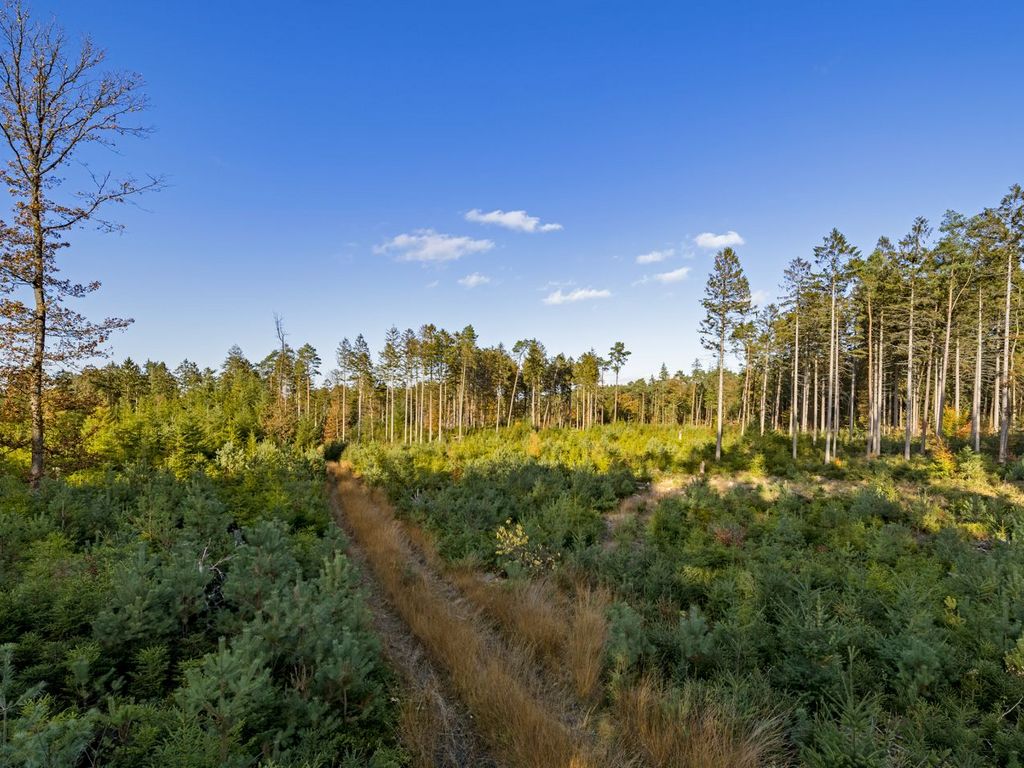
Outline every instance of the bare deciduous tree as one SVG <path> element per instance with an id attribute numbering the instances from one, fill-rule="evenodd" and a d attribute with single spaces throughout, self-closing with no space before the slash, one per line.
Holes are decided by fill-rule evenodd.
<path id="1" fill-rule="evenodd" d="M 48 367 L 96 356 L 112 331 L 126 327 L 131 321 L 117 318 L 90 321 L 67 304 L 98 289 L 98 281 L 82 284 L 61 278 L 56 256 L 72 230 L 89 222 L 105 230 L 116 230 L 119 226 L 101 216 L 103 209 L 161 185 L 160 179 L 114 179 L 110 173 L 97 175 L 85 166 L 84 151 L 93 146 L 113 148 L 118 137 L 146 135 L 148 129 L 131 121 L 147 106 L 138 74 L 101 71 L 106 55 L 86 37 L 76 46 L 69 43 L 62 29 L 55 22 L 37 23 L 17 1 L 0 10 L 0 129 L 10 157 L 0 173 L 14 200 L 13 223 L 3 226 L 4 247 L 0 259 L 0 331 L 6 366 L 26 373 L 29 389 L 31 467 L 30 483 L 37 485 L 44 471 L 44 386 Z M 61 194 L 71 164 L 85 168 L 87 181 L 82 188 Z"/>

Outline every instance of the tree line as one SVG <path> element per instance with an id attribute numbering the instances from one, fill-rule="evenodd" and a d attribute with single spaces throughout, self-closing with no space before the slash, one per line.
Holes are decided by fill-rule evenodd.
<path id="1" fill-rule="evenodd" d="M 696 360 L 689 372 L 661 370 L 658 376 L 620 383 L 620 374 L 631 353 L 620 340 L 603 355 L 591 349 L 575 356 L 550 352 L 538 338 L 482 347 L 472 325 L 453 332 L 428 323 L 417 330 L 388 328 L 380 349 L 373 351 L 362 333 L 338 343 L 333 368 L 322 375 L 323 361 L 311 344 L 291 348 L 280 319 L 276 318 L 277 347 L 255 364 L 234 347 L 218 372 L 186 361 L 172 372 L 162 363 L 107 365 L 47 377 L 49 408 L 54 414 L 71 404 L 127 408 L 181 398 L 234 424 L 224 439 L 270 438 L 278 442 L 354 441 L 428 442 L 461 437 L 471 430 L 500 429 L 521 421 L 535 428 L 582 428 L 622 420 L 638 423 L 715 425 L 719 457 L 724 424 L 733 423 L 742 431 L 789 432 L 795 457 L 801 434 L 822 445 L 823 461 L 834 461 L 838 449 L 860 436 L 868 458 L 881 453 L 883 435 L 901 443 L 903 457 L 957 435 L 979 452 L 983 433 L 997 436 L 997 459 L 1007 461 L 1019 394 L 1017 350 L 1022 305 L 1020 285 L 1024 192 L 1016 185 L 995 206 L 969 216 L 949 211 L 935 232 L 924 218 L 916 218 L 905 236 L 895 241 L 883 236 L 866 256 L 835 229 L 806 258 L 795 257 L 783 271 L 779 301 L 755 310 L 738 254 L 728 247 L 715 255 L 702 302 L 706 314 L 699 330 L 704 346 L 714 353 L 715 367 L 707 371 Z M 4 381 L 4 442 L 9 448 L 32 444 L 30 369 L 8 371 Z"/>
<path id="2" fill-rule="evenodd" d="M 928 450 L 929 442 L 960 433 L 979 452 L 983 432 L 998 435 L 997 457 L 1001 464 L 1009 458 L 1009 438 L 1018 412 L 1019 368 L 1016 363 L 1022 304 L 1020 272 L 1024 229 L 1024 190 L 1014 184 L 997 204 L 971 216 L 947 210 L 936 232 L 924 217 L 915 218 L 907 234 L 895 241 L 883 236 L 866 256 L 835 229 L 808 256 L 794 258 L 784 270 L 779 303 L 752 310 L 749 287 L 735 252 L 728 248 L 718 253 L 702 300 L 707 313 L 701 331 L 705 346 L 716 351 L 719 371 L 723 371 L 726 352 L 738 352 L 742 361 L 741 425 L 746 428 L 754 408 L 760 409 L 760 430 L 764 432 L 766 412 L 774 411 L 774 425 L 787 421 L 796 456 L 798 434 L 822 435 L 824 462 L 834 460 L 840 430 L 863 434 L 866 457 L 880 454 L 883 434 L 901 434 L 903 458 Z M 773 406 L 768 394 L 771 381 L 777 388 Z M 724 412 L 720 393 L 718 413 Z"/>

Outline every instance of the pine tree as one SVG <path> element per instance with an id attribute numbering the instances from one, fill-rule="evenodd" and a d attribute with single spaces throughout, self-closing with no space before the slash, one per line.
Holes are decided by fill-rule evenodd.
<path id="1" fill-rule="evenodd" d="M 722 449 L 723 421 L 723 396 L 725 355 L 734 342 L 733 333 L 750 311 L 751 301 L 749 285 L 736 254 L 732 248 L 725 248 L 715 255 L 714 264 L 705 288 L 705 295 L 701 302 L 707 314 L 700 324 L 701 341 L 705 348 L 717 352 L 718 368 L 718 394 L 715 459 L 720 461 Z"/>
<path id="2" fill-rule="evenodd" d="M 827 396 L 827 411 L 825 419 L 826 436 L 824 462 L 830 463 L 835 453 L 835 440 L 838 417 L 839 389 L 839 322 L 837 314 L 837 298 L 843 287 L 848 260 L 857 256 L 858 252 L 837 229 L 833 229 L 824 239 L 823 243 L 814 249 L 816 261 L 822 271 L 822 276 L 829 289 L 830 306 L 828 382 L 826 386 Z"/>
<path id="3" fill-rule="evenodd" d="M 619 386 L 619 375 L 622 368 L 631 354 L 626 348 L 623 342 L 617 340 L 610 349 L 608 360 L 611 368 L 615 375 L 615 385 L 613 415 L 613 422 L 617 422 Z"/>
<path id="4" fill-rule="evenodd" d="M 799 257 L 789 263 L 784 273 L 783 288 L 786 304 L 790 309 L 794 319 L 794 337 L 791 378 L 790 432 L 792 441 L 792 457 L 797 458 L 798 440 L 797 408 L 799 397 L 799 370 L 801 335 L 800 328 L 802 310 L 806 299 L 805 295 L 812 282 L 811 263 Z"/>

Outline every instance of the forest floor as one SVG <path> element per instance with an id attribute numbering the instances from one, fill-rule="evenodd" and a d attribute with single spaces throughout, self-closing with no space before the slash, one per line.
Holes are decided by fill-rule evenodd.
<path id="1" fill-rule="evenodd" d="M 528 768 L 625 764 L 598 734 L 599 724 L 590 705 L 599 677 L 603 624 L 596 633 L 586 622 L 603 621 L 604 606 L 591 595 L 581 594 L 575 602 L 560 598 L 554 590 L 513 591 L 473 570 L 446 568 L 419 529 L 399 522 L 383 493 L 366 487 L 345 463 L 329 465 L 330 498 L 335 519 L 349 537 L 348 554 L 360 568 L 375 625 L 386 656 L 402 680 L 407 695 L 400 705 L 401 735 L 417 766 L 524 766 Z M 597 635 L 596 651 L 586 639 Z"/>

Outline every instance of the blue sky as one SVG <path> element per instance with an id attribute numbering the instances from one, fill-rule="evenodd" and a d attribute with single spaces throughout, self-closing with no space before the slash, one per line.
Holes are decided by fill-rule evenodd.
<path id="1" fill-rule="evenodd" d="M 537 336 L 552 350 L 575 354 L 622 340 L 634 352 L 624 376 L 649 375 L 664 361 L 673 371 L 703 356 L 696 333 L 704 281 L 714 252 L 694 240 L 703 233 L 740 235 L 739 253 L 756 295 L 771 298 L 788 259 L 805 256 L 832 226 L 866 249 L 882 234 L 902 235 L 916 214 L 938 220 L 947 207 L 970 212 L 995 203 L 1011 183 L 1024 181 L 1024 109 L 1019 76 L 1024 69 L 1024 3 L 861 3 L 333 2 L 50 2 L 35 2 L 36 15 L 54 14 L 73 35 L 88 31 L 108 52 L 111 65 L 143 73 L 151 101 L 152 138 L 125 142 L 119 155 L 90 157 L 92 164 L 168 175 L 170 188 L 115 213 L 127 228 L 120 236 L 80 232 L 62 255 L 68 276 L 102 279 L 103 289 L 82 305 L 87 314 L 132 316 L 136 323 L 113 341 L 114 356 L 219 364 L 232 343 L 257 360 L 274 345 L 273 313 L 282 315 L 292 343 L 311 342 L 329 362 L 340 338 L 363 332 L 375 347 L 388 325 L 417 328 L 428 321 L 454 330 L 472 322 L 484 344 Z M 664 260 L 640 265 L 637 256 L 663 251 Z"/>

